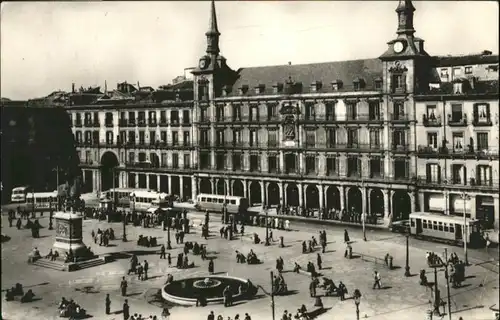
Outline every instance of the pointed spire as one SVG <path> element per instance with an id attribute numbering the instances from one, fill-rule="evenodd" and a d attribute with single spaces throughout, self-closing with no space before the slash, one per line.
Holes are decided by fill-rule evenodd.
<path id="1" fill-rule="evenodd" d="M 213 0 L 211 2 L 211 8 L 209 24 L 209 28 L 207 32 L 205 34 L 207 37 L 207 53 L 218 54 L 219 52 L 219 40 L 220 32 L 218 31 L 216 11 L 215 8 L 215 1 Z"/>
<path id="2" fill-rule="evenodd" d="M 398 17 L 398 25 L 397 34 L 403 34 L 412 35 L 415 31 L 413 25 L 413 20 L 415 9 L 413 5 L 411 0 L 400 0 L 398 6 L 396 10 Z"/>

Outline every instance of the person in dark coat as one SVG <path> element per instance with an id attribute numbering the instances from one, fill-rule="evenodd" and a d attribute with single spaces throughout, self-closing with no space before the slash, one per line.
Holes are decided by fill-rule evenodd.
<path id="1" fill-rule="evenodd" d="M 110 310 L 111 302 L 109 294 L 106 295 L 105 304 L 105 310 L 107 311 L 105 311 L 108 316 L 110 314 Z"/>
<path id="2" fill-rule="evenodd" d="M 322 259 L 320 254 L 318 252 L 317 257 L 317 261 L 318 269 L 321 270 L 322 270 Z"/>
<path id="3" fill-rule="evenodd" d="M 213 274 L 214 272 L 214 264 L 213 259 L 210 259 L 208 266 L 208 270 L 210 274 Z"/>
<path id="4" fill-rule="evenodd" d="M 126 296 L 126 292 L 127 290 L 128 284 L 125 278 L 126 277 L 122 277 L 122 280 L 120 284 L 121 292 L 122 296 Z"/>
<path id="5" fill-rule="evenodd" d="M 160 249 L 160 259 L 166 259 L 166 250 L 164 245 L 162 245 Z"/>
<path id="6" fill-rule="evenodd" d="M 123 312 L 123 318 L 124 320 L 128 320 L 130 316 L 129 305 L 128 306 L 128 301 L 126 298 L 125 301 L 123 305 L 123 309 L 122 314 Z"/>
<path id="7" fill-rule="evenodd" d="M 345 243 L 351 242 L 350 241 L 349 235 L 347 230 L 345 228 L 344 233 L 344 239 Z"/>

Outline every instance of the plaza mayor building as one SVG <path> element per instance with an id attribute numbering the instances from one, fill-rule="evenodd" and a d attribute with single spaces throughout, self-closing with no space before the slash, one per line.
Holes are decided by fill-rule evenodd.
<path id="1" fill-rule="evenodd" d="M 211 3 L 206 51 L 191 71 L 192 77 L 158 90 L 122 83 L 114 92 L 115 97 L 107 93 L 99 94 L 90 100 L 83 98 L 73 99 L 67 109 L 71 115 L 86 186 L 93 191 L 107 190 L 114 184 L 121 187 L 154 189 L 192 199 L 200 192 L 244 196 L 253 204 L 296 206 L 318 209 L 346 209 L 384 217 L 385 221 L 406 219 L 411 211 L 425 211 L 456 215 L 471 214 L 490 228 L 499 226 L 499 158 L 498 56 L 488 51 L 460 56 L 431 56 L 426 51 L 423 40 L 415 36 L 413 21 L 415 9 L 410 0 L 399 2 L 394 19 L 396 34 L 379 57 L 372 59 L 232 69 L 221 54 L 215 4 Z"/>

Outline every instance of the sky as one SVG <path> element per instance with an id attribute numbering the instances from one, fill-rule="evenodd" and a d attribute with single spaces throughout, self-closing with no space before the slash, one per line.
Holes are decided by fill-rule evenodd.
<path id="1" fill-rule="evenodd" d="M 115 88 L 118 82 L 126 81 L 156 88 L 169 83 L 177 76 L 184 74 L 184 68 L 194 67 L 205 51 L 210 7 L 210 1 L 141 2 L 1 2 L 1 44 L 1 97 L 19 100 L 45 96 L 56 90 L 70 91 L 73 81 L 77 88 L 99 85 L 103 88 L 106 80 L 109 89 Z M 398 2 L 394 1 L 216 1 L 221 53 L 233 69 L 255 66 L 313 63 L 378 57 L 386 50 L 388 41 L 394 38 L 397 27 L 397 17 L 395 12 Z M 416 36 L 425 40 L 426 51 L 432 55 L 464 54 L 490 50 L 498 54 L 499 24 L 499 9 L 496 1 L 414 1 Z"/>

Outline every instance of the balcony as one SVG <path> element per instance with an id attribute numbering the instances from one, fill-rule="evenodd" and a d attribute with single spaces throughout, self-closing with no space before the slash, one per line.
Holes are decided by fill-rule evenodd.
<path id="1" fill-rule="evenodd" d="M 405 114 L 393 113 L 389 113 L 388 118 L 390 122 L 409 122 L 410 120 L 410 119 L 409 115 Z"/>
<path id="2" fill-rule="evenodd" d="M 436 148 L 429 146 L 423 145 L 419 145 L 417 149 L 417 154 L 421 156 L 436 156 L 440 154 L 442 154 L 438 148 Z"/>
<path id="3" fill-rule="evenodd" d="M 159 126 L 162 127 L 167 127 L 168 125 L 168 123 L 166 119 L 160 119 Z"/>
<path id="4" fill-rule="evenodd" d="M 493 124 L 490 117 L 486 118 L 487 119 L 483 118 L 480 119 L 476 117 L 476 118 L 473 119 L 473 125 L 476 126 L 480 127 L 487 126 L 492 126 Z"/>
<path id="5" fill-rule="evenodd" d="M 97 128 L 101 127 L 100 126 L 100 122 L 98 121 L 93 121 L 92 123 L 92 127 Z"/>
<path id="6" fill-rule="evenodd" d="M 82 127 L 82 122 L 77 122 L 79 121 L 75 122 L 74 126 L 77 127 Z"/>
<path id="7" fill-rule="evenodd" d="M 426 127 L 439 127 L 442 125 L 440 116 L 434 117 L 436 116 L 430 117 L 426 115 L 423 115 L 423 125 Z"/>
<path id="8" fill-rule="evenodd" d="M 467 118 L 466 114 L 461 115 L 459 116 L 453 116 L 453 114 L 448 114 L 448 125 L 454 127 L 458 127 L 467 126 Z"/>
<path id="9" fill-rule="evenodd" d="M 84 123 L 84 127 L 91 128 L 89 127 L 93 127 L 93 123 L 90 121 L 85 121 Z"/>
<path id="10" fill-rule="evenodd" d="M 110 128 L 112 128 L 114 125 L 112 121 L 108 121 L 110 122 L 105 122 L 105 127 Z"/>
<path id="11" fill-rule="evenodd" d="M 138 119 L 137 124 L 138 127 L 146 127 L 146 120 L 144 119 Z"/>
<path id="12" fill-rule="evenodd" d="M 136 122 L 135 119 L 129 119 L 127 125 L 125 126 L 130 127 L 134 127 L 136 126 Z"/>
<path id="13" fill-rule="evenodd" d="M 404 152 L 404 153 L 412 151 L 410 147 L 410 145 L 406 144 L 392 144 L 391 147 L 391 151 L 394 152 Z"/>
<path id="14" fill-rule="evenodd" d="M 179 119 L 171 119 L 170 124 L 171 127 L 176 127 L 180 126 L 180 122 Z"/>
<path id="15" fill-rule="evenodd" d="M 191 126 L 191 123 L 189 119 L 185 120 L 184 119 L 181 123 L 181 126 L 186 126 L 184 127 L 188 126 Z"/>
<path id="16" fill-rule="evenodd" d="M 119 119 L 118 124 L 119 127 L 127 127 L 128 125 L 128 123 L 126 119 Z"/>
<path id="17" fill-rule="evenodd" d="M 157 126 L 157 124 L 156 119 L 151 119 L 153 118 L 149 119 L 148 120 L 148 126 L 153 127 Z"/>

